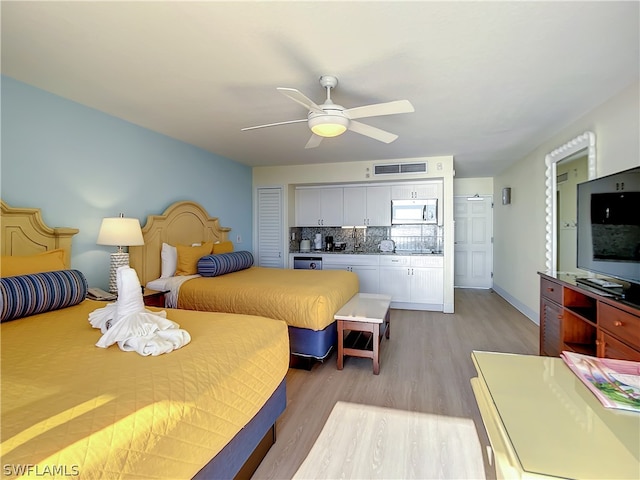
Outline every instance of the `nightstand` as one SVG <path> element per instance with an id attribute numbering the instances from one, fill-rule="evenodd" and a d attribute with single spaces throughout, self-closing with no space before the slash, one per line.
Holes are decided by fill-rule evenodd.
<path id="1" fill-rule="evenodd" d="M 143 294 L 143 298 L 145 306 L 149 306 L 165 308 L 165 294 L 170 291 L 158 291 L 145 288 Z"/>

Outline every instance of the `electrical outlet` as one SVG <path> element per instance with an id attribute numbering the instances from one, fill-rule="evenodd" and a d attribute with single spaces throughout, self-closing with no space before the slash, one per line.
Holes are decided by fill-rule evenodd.
<path id="1" fill-rule="evenodd" d="M 242 243 L 242 239 L 241 235 L 238 234 L 236 237 L 236 243 Z"/>

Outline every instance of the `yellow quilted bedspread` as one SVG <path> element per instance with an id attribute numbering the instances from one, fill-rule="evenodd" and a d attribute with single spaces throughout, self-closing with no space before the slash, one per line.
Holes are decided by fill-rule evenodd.
<path id="1" fill-rule="evenodd" d="M 167 310 L 168 316 L 191 334 L 191 343 L 176 351 L 155 357 L 144 357 L 132 352 L 123 352 L 115 345 L 105 350 L 94 346 L 101 334 L 88 323 L 88 312 L 105 304 L 87 300 L 76 306 L 6 323 L 1 325 L 1 448 L 3 477 L 15 477 L 22 471 L 33 477 L 127 478 L 191 478 L 256 414 L 286 375 L 289 361 L 288 331 L 285 322 L 251 316 L 174 310 Z"/>
<path id="2" fill-rule="evenodd" d="M 189 280 L 180 287 L 177 307 L 192 310 L 249 314 L 284 320 L 288 325 L 317 331 L 321 330 L 334 321 L 333 315 L 360 289 L 356 273 L 339 270 L 299 270 L 254 267 L 216 277 L 202 277 Z"/>

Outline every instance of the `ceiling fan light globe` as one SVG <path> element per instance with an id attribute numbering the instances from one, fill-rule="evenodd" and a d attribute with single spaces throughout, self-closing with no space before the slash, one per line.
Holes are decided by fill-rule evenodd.
<path id="1" fill-rule="evenodd" d="M 310 118 L 309 117 L 308 124 L 313 133 L 319 136 L 326 137 L 335 137 L 344 133 L 347 129 L 349 125 L 349 119 L 340 115 L 332 115 L 317 115 Z"/>

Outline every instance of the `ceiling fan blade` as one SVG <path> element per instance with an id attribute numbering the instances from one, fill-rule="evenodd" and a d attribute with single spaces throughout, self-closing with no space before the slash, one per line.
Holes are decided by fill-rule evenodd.
<path id="1" fill-rule="evenodd" d="M 305 149 L 315 148 L 319 146 L 323 138 L 321 136 L 314 134 L 313 133 L 309 140 L 305 146 Z"/>
<path id="2" fill-rule="evenodd" d="M 363 123 L 351 120 L 348 130 L 364 135 L 385 143 L 391 143 L 399 137 L 396 135 L 391 133 Z"/>
<path id="3" fill-rule="evenodd" d="M 344 113 L 351 119 L 363 118 L 375 116 L 379 116 L 404 113 L 410 113 L 415 111 L 413 105 L 407 100 L 401 100 L 376 104 L 348 109 L 344 110 Z"/>
<path id="4" fill-rule="evenodd" d="M 261 125 L 249 127 L 242 128 L 241 131 L 244 131 L 257 129 L 274 126 L 290 124 L 304 122 L 308 122 L 308 119 L 299 119 L 301 120 L 296 120 L 279 122 Z"/>
<path id="5" fill-rule="evenodd" d="M 276 89 L 281 92 L 281 93 L 307 109 L 318 113 L 322 113 L 323 111 L 318 105 L 302 93 L 296 89 L 279 87 Z"/>

